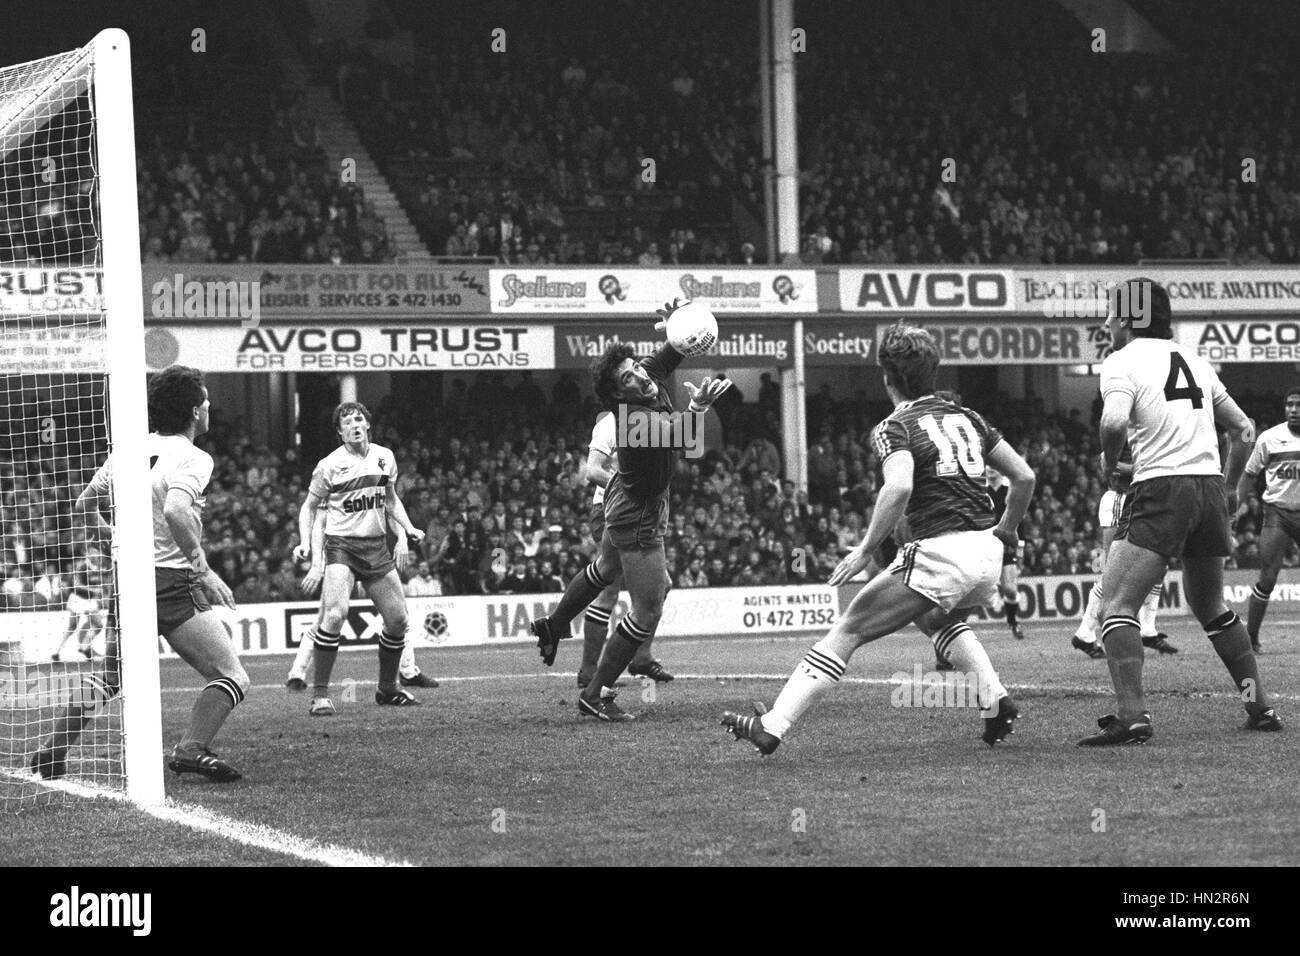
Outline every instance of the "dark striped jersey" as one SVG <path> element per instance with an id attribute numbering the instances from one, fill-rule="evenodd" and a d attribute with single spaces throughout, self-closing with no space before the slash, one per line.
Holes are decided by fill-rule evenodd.
<path id="1" fill-rule="evenodd" d="M 1002 435 L 975 412 L 929 395 L 899 405 L 872 433 L 873 447 L 882 464 L 895 453 L 909 451 L 913 459 L 913 491 L 906 510 L 906 520 L 913 539 L 922 539 L 952 532 L 990 529 L 996 521 L 985 475 L 985 455 L 1003 440 Z"/>
<path id="2" fill-rule="evenodd" d="M 616 409 L 618 472 L 623 489 L 629 496 L 639 499 L 652 499 L 667 492 L 682 445 L 673 448 L 671 441 L 646 442 L 647 432 L 657 429 L 638 428 L 638 419 L 649 413 L 672 413 L 674 409 L 667 381 L 684 357 L 666 343 L 651 355 L 638 361 L 642 368 L 659 387 L 657 396 L 651 405 L 620 404 Z M 672 437 L 664 430 L 657 431 L 656 438 Z"/>

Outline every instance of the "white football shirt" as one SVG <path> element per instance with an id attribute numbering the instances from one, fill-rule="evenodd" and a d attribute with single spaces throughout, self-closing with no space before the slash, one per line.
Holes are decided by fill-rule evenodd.
<path id="1" fill-rule="evenodd" d="M 599 451 L 612 459 L 616 453 L 616 425 L 615 416 L 610 412 L 602 412 L 594 426 L 588 451 L 595 450 Z M 598 505 L 603 502 L 605 495 L 605 488 L 597 484 L 593 498 L 593 505 Z"/>
<path id="2" fill-rule="evenodd" d="M 1265 430 L 1260 434 L 1245 468 L 1245 473 L 1253 478 L 1264 472 L 1266 483 L 1262 501 L 1290 510 L 1300 510 L 1300 435 L 1294 434 L 1285 422 Z"/>
<path id="3" fill-rule="evenodd" d="M 313 472 L 309 490 L 326 503 L 327 513 L 325 532 L 329 535 L 344 537 L 379 537 L 387 534 L 386 498 L 388 486 L 396 481 L 398 473 L 393 453 L 385 447 L 371 442 L 365 456 L 360 456 L 349 450 L 346 444 L 341 445 L 319 462 Z"/>
<path id="4" fill-rule="evenodd" d="M 1134 459 L 1133 483 L 1156 477 L 1178 475 L 1213 475 L 1222 474 L 1214 409 L 1230 396 L 1209 362 L 1169 339 L 1135 338 L 1102 361 L 1101 392 L 1103 398 L 1115 392 L 1130 395 L 1133 400 L 1128 433 Z"/>
<path id="5" fill-rule="evenodd" d="M 201 526 L 203 508 L 206 502 L 205 492 L 213 471 L 213 459 L 208 453 L 198 448 L 185 435 L 162 435 L 151 432 L 146 443 L 150 461 L 155 567 L 190 568 L 191 560 L 178 546 L 166 520 L 164 508 L 169 489 L 179 489 L 190 495 L 192 513 Z M 106 498 L 110 495 L 112 479 L 112 458 L 111 454 L 92 479 L 89 486 L 91 491 Z"/>

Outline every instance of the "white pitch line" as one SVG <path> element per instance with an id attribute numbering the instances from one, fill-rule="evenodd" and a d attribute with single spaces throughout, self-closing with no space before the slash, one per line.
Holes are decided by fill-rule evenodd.
<path id="1" fill-rule="evenodd" d="M 499 681 L 520 681 L 566 679 L 576 679 L 576 672 L 550 672 L 521 674 L 437 676 L 439 683 L 469 683 Z M 1009 683 L 1005 685 L 1009 690 L 1021 691 L 1109 696 L 1114 693 L 1113 688 L 1099 685 L 1088 686 L 1060 684 Z M 783 681 L 789 678 L 789 673 L 687 674 L 677 673 L 674 680 L 711 681 L 738 681 L 742 680 Z M 846 676 L 841 678 L 839 683 L 872 686 L 911 686 L 914 682 L 910 679 L 879 678 Z M 251 685 L 250 691 L 274 691 L 286 689 L 282 683 Z M 1235 699 L 1238 695 L 1222 691 L 1211 691 L 1196 695 L 1214 698 Z M 1183 694 L 1187 692 L 1176 689 L 1148 689 L 1146 693 L 1156 696 L 1163 694 Z M 1271 693 L 1270 698 L 1292 701 L 1300 701 L 1300 695 Z M 162 693 L 194 693 L 197 688 L 171 688 L 163 688 Z M 378 684 L 372 680 L 350 681 L 353 686 L 363 687 Z M 635 678 L 624 678 L 630 682 L 639 680 Z"/>
<path id="2" fill-rule="evenodd" d="M 267 826 L 234 819 L 195 805 L 180 803 L 169 799 L 162 806 L 144 806 L 131 804 L 124 793 L 99 789 L 64 780 L 45 780 L 33 774 L 0 768 L 0 774 L 25 783 L 32 783 L 71 795 L 91 799 L 107 799 L 127 804 L 157 819 L 215 835 L 247 846 L 275 852 L 331 867 L 405 867 L 411 864 L 301 837 Z"/>

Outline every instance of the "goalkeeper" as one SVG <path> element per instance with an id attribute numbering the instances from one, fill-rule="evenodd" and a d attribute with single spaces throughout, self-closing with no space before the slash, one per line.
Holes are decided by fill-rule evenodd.
<path id="1" fill-rule="evenodd" d="M 617 426 L 617 467 L 605 490 L 605 528 L 595 560 L 571 580 L 553 614 L 532 622 L 543 661 L 549 666 L 554 660 L 559 638 L 569 635 L 571 622 L 622 572 L 632 605 L 605 645 L 592 680 L 579 696 L 578 713 L 611 723 L 632 720 L 603 689 L 613 687 L 642 644 L 654 635 L 662 614 L 668 576 L 664 542 L 668 524 L 669 486 L 676 460 L 691 435 L 699 435 L 698 419 L 674 430 L 667 380 L 685 356 L 669 341 L 647 358 L 638 360 L 631 344 L 613 342 L 591 367 L 594 390 L 602 405 L 615 413 Z M 685 383 L 691 398 L 688 414 L 703 415 L 731 384 L 726 378 L 705 378 L 701 386 Z M 679 305 L 675 302 L 660 312 L 665 318 L 656 328 L 666 328 Z"/>

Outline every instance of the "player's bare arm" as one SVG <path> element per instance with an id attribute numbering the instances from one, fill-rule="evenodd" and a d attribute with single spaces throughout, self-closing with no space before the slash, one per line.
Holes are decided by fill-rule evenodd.
<path id="1" fill-rule="evenodd" d="M 840 562 L 828 580 L 831 585 L 843 584 L 864 569 L 904 515 L 913 490 L 914 459 L 910 452 L 904 450 L 892 453 L 882 464 L 883 483 L 877 497 L 870 524 L 863 541 Z"/>
<path id="2" fill-rule="evenodd" d="M 1103 460 L 1108 474 L 1117 471 L 1127 436 L 1127 431 L 1133 407 L 1133 395 L 1120 391 L 1112 391 L 1105 396 L 1100 426 Z"/>
<path id="3" fill-rule="evenodd" d="M 1229 511 L 1235 512 L 1239 498 L 1239 484 L 1244 476 L 1244 470 L 1256 440 L 1254 424 L 1231 397 L 1226 395 L 1215 405 L 1214 414 L 1216 426 L 1227 431 L 1229 441 L 1227 459 L 1224 475 L 1226 485 L 1229 490 Z"/>
<path id="4" fill-rule="evenodd" d="M 112 537 L 112 527 L 104 517 L 104 509 L 109 503 L 108 498 L 97 491 L 93 482 L 80 493 L 74 504 L 74 513 L 84 517 L 87 529 L 91 532 L 96 546 L 103 550 L 110 545 Z"/>
<path id="5" fill-rule="evenodd" d="M 386 509 L 388 513 L 397 523 L 400 530 L 415 543 L 419 543 L 424 538 L 424 532 L 416 528 L 409 519 L 407 512 L 397 493 L 395 486 L 391 482 L 386 488 Z"/>
<path id="6" fill-rule="evenodd" d="M 312 563 L 301 584 L 303 592 L 309 596 L 314 596 L 319 592 L 324 574 L 325 551 L 324 544 L 327 515 L 325 511 L 318 509 L 310 534 L 310 554 L 306 556 L 312 558 Z M 295 549 L 296 556 L 299 549 Z"/>
<path id="7" fill-rule="evenodd" d="M 164 517 L 175 542 L 183 554 L 190 556 L 191 564 L 199 574 L 201 584 L 211 599 L 230 609 L 235 609 L 236 605 L 231 589 L 208 564 L 201 542 L 202 528 L 199 520 L 193 511 L 193 497 L 187 492 L 178 488 L 168 490 L 164 505 Z"/>
<path id="8" fill-rule="evenodd" d="M 320 511 L 321 498 L 309 490 L 299 511 L 299 530 L 300 542 L 294 549 L 293 554 L 294 560 L 311 560 L 314 566 L 319 564 L 323 567 L 324 558 L 323 549 L 323 533 L 319 543 L 314 536 L 314 528 L 317 522 L 318 512 L 323 515 Z"/>
<path id="9" fill-rule="evenodd" d="M 1256 466 L 1259 461 L 1265 460 L 1263 450 L 1260 446 L 1262 438 L 1257 437 L 1256 445 L 1244 468 L 1241 476 L 1235 487 L 1237 506 L 1231 509 L 1234 513 L 1234 531 L 1236 521 L 1240 520 L 1247 508 L 1247 501 L 1251 495 L 1259 493 L 1260 479 L 1264 471 Z"/>
<path id="10" fill-rule="evenodd" d="M 1018 528 L 1026 513 L 1036 484 L 1036 476 L 1028 464 L 1006 440 L 998 442 L 986 455 L 987 464 L 1006 477 L 1008 484 L 1006 503 L 1001 520 L 994 530 L 995 535 L 1008 546 L 1015 547 L 1018 543 Z"/>
<path id="11" fill-rule="evenodd" d="M 614 472 L 611 467 L 612 461 L 611 457 L 601 450 L 593 447 L 589 452 L 583 474 L 585 480 L 602 488 L 607 487 L 613 476 Z"/>

